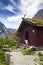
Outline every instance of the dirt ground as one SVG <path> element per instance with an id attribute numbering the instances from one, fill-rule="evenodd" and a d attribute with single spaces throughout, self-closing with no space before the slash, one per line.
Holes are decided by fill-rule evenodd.
<path id="1" fill-rule="evenodd" d="M 10 53 L 11 57 L 10 58 L 10 65 L 36 65 L 33 63 L 35 63 L 34 59 L 39 57 L 36 55 L 24 55 L 20 52 L 22 51 L 13 51 L 11 52 Z"/>

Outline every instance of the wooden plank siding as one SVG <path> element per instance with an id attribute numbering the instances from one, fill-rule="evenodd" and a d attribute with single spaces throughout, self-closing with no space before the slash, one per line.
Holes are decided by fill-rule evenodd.
<path id="1" fill-rule="evenodd" d="M 25 43 L 25 32 L 28 31 L 28 44 L 34 46 L 43 46 L 43 26 L 41 27 L 42 26 L 37 26 L 32 24 L 32 25 L 29 23 L 28 23 L 23 20 L 21 26 L 19 28 L 19 32 L 21 32 L 20 36 L 21 38 L 21 43 Z"/>

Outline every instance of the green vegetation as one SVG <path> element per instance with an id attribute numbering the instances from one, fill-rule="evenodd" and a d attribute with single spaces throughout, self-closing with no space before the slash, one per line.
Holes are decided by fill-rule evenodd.
<path id="1" fill-rule="evenodd" d="M 37 59 L 36 57 L 34 60 L 36 65 L 38 64 L 39 65 L 43 65 L 43 53 L 39 52 L 38 54 L 39 58 Z"/>
<path id="2" fill-rule="evenodd" d="M 43 58 L 43 53 L 39 52 L 38 55 L 38 56 L 42 56 Z"/>
<path id="3" fill-rule="evenodd" d="M 5 51 L 4 51 L 0 49 L 0 65 L 8 65 L 10 64 L 6 64 L 5 61 Z"/>
<path id="4" fill-rule="evenodd" d="M 12 34 L 12 36 L 8 38 L 0 38 L 0 65 L 6 65 L 5 60 L 5 56 L 4 55 L 7 50 L 2 50 L 2 46 L 4 45 L 8 45 L 8 47 L 14 49 L 19 46 L 19 42 L 20 38 L 17 36 L 15 35 L 17 34 Z"/>
<path id="5" fill-rule="evenodd" d="M 5 62 L 5 56 L 4 55 L 5 53 L 6 52 L 0 49 L 0 65 L 6 65 Z"/>
<path id="6" fill-rule="evenodd" d="M 12 47 L 14 42 L 15 41 L 11 38 L 0 38 L 0 47 L 4 45 L 9 45 L 7 46 Z M 5 51 L 0 48 L 0 65 L 6 65 L 5 60 L 5 56 L 4 56 L 6 51 Z"/>
<path id="7" fill-rule="evenodd" d="M 36 22 L 36 24 L 41 25 L 43 25 L 43 19 L 36 18 L 32 18 L 32 21 Z"/>
<path id="8" fill-rule="evenodd" d="M 14 40 L 11 38 L 3 38 L 5 39 L 1 38 L 0 39 L 0 46 L 3 45 L 9 45 L 7 46 L 12 47 L 13 46 Z"/>
<path id="9" fill-rule="evenodd" d="M 22 51 L 23 55 L 33 55 L 35 52 L 31 50 L 22 50 L 21 53 Z"/>
<path id="10" fill-rule="evenodd" d="M 4 64 L 0 63 L 0 65 L 7 65 L 5 64 Z"/>
<path id="11" fill-rule="evenodd" d="M 40 52 L 38 53 L 40 65 L 43 65 L 43 53 Z"/>
<path id="12" fill-rule="evenodd" d="M 43 25 L 43 19 L 39 18 L 41 19 L 37 18 L 33 18 L 31 19 L 27 18 L 25 19 L 32 22 L 36 22 L 36 24 L 41 25 Z"/>
<path id="13" fill-rule="evenodd" d="M 0 62 L 4 61 L 4 54 L 5 52 L 0 49 L 0 60 L 1 58 Z"/>
<path id="14" fill-rule="evenodd" d="M 13 49 L 17 47 L 18 47 L 19 43 L 18 44 L 19 38 L 19 37 L 14 34 L 12 35 L 14 36 L 7 38 L 0 38 L 0 65 L 6 65 L 5 60 L 5 56 L 4 55 L 7 50 L 2 50 L 2 46 L 4 45 L 8 45 L 9 48 L 13 48 Z"/>
<path id="15" fill-rule="evenodd" d="M 20 37 L 18 32 L 15 33 L 11 34 L 11 37 L 14 41 L 14 47 L 15 45 L 17 49 L 20 45 Z"/>

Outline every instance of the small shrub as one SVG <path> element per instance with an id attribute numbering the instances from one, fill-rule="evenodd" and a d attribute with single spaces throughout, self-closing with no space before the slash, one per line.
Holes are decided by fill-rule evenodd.
<path id="1" fill-rule="evenodd" d="M 38 55 L 39 56 L 43 56 L 43 53 L 39 52 Z"/>
<path id="2" fill-rule="evenodd" d="M 0 65 L 5 65 L 7 64 L 0 63 Z"/>
<path id="3" fill-rule="evenodd" d="M 14 43 L 14 40 L 11 38 L 0 38 L 0 46 L 7 45 L 10 47 L 12 47 Z"/>
<path id="4" fill-rule="evenodd" d="M 3 62 L 5 58 L 4 54 L 5 52 L 1 50 L 0 51 L 0 60 L 1 58 L 0 62 Z"/>
<path id="5" fill-rule="evenodd" d="M 14 46 L 13 45 L 12 50 L 16 49 L 16 46 Z"/>
<path id="6" fill-rule="evenodd" d="M 38 60 L 36 59 L 38 64 L 41 65 L 43 65 L 43 53 L 39 52 L 38 54 L 39 58 Z M 35 60 L 35 62 L 36 62 L 36 61 Z"/>
<path id="7" fill-rule="evenodd" d="M 23 55 L 32 55 L 36 52 L 30 50 L 22 50 Z"/>
<path id="8" fill-rule="evenodd" d="M 5 63 L 5 56 L 4 55 L 5 53 L 6 52 L 0 49 L 0 65 L 9 65 Z"/>

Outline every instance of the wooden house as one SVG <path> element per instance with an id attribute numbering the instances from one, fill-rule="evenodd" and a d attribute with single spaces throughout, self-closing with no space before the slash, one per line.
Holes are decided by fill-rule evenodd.
<path id="1" fill-rule="evenodd" d="M 30 20 L 26 19 L 23 18 L 23 19 L 19 27 L 18 31 L 20 35 L 22 45 L 23 44 L 25 43 L 25 40 L 28 40 L 28 43 L 29 45 L 38 47 L 43 46 L 43 25 L 39 24 L 41 25 L 37 24 L 34 20 L 34 22 Z"/>

